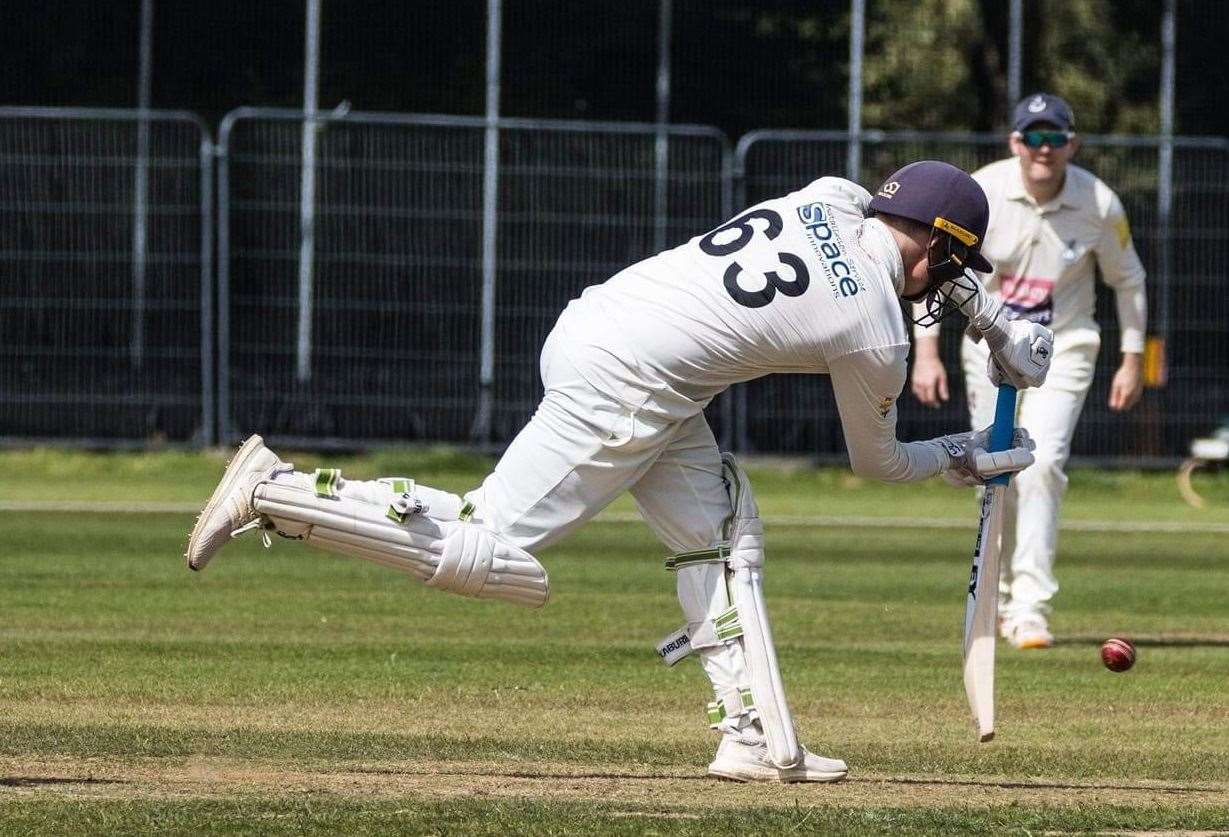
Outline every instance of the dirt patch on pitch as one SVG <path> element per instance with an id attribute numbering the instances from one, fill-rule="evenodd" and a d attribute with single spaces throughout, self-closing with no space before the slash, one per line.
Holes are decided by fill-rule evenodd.
<path id="1" fill-rule="evenodd" d="M 223 759 L 117 761 L 68 759 L 0 759 L 0 797 L 39 795 L 84 799 L 208 799 L 252 795 L 279 797 L 324 794 L 367 800 L 408 798 L 568 801 L 678 809 L 680 815 L 689 810 L 739 809 L 769 805 L 806 805 L 981 808 L 1014 805 L 1054 806 L 1100 804 L 1139 806 L 1229 806 L 1229 785 L 1131 782 L 1095 784 L 1031 779 L 1023 781 L 987 778 L 858 775 L 834 785 L 743 785 L 710 779 L 687 771 L 618 764 L 595 770 L 568 764 L 422 761 L 321 767 L 317 770 Z"/>

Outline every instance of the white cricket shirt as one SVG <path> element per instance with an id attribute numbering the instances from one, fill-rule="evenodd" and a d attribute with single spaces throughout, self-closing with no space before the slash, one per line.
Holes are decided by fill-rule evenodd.
<path id="1" fill-rule="evenodd" d="M 898 299 L 904 271 L 899 250 L 885 225 L 868 216 L 870 196 L 860 185 L 828 176 L 786 196 L 758 204 L 717 229 L 625 269 L 602 284 L 589 287 L 566 307 L 558 322 L 571 360 L 592 386 L 619 399 L 631 409 L 674 420 L 696 415 L 727 386 L 776 372 L 830 374 L 852 464 L 856 473 L 884 480 L 904 481 L 928 478 L 949 467 L 950 458 L 937 442 L 900 443 L 896 438 L 896 400 L 905 383 L 909 338 Z"/>
<path id="2" fill-rule="evenodd" d="M 1096 334 L 1094 277 L 1099 266 L 1102 280 L 1115 291 L 1122 352 L 1143 352 L 1146 321 L 1145 271 L 1133 245 L 1127 218 L 1119 198 L 1105 183 L 1086 170 L 1069 164 L 1062 190 L 1053 200 L 1040 205 L 1026 192 L 1018 158 L 1012 157 L 990 164 L 972 175 L 986 192 L 990 208 L 990 222 L 981 251 L 996 268 L 986 281 L 987 290 L 1005 301 L 1013 317 L 1026 318 L 1048 326 L 1059 336 L 1083 329 Z M 916 334 L 935 334 L 934 329 L 917 328 Z"/>

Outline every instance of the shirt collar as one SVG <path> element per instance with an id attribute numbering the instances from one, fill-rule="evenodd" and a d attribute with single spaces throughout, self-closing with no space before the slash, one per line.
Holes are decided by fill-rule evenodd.
<path id="1" fill-rule="evenodd" d="M 1018 158 L 1013 158 L 1012 173 L 1008 181 L 1005 192 L 1005 197 L 1010 200 L 1016 200 L 1024 202 L 1030 205 L 1038 205 L 1026 191 Z M 1068 164 L 1063 186 L 1058 195 L 1042 206 L 1056 209 L 1061 206 L 1071 208 L 1078 208 L 1079 204 L 1072 175 L 1072 166 Z"/>
<path id="2" fill-rule="evenodd" d="M 886 225 L 877 218 L 872 217 L 864 220 L 859 229 L 859 237 L 862 248 L 877 263 L 886 269 L 898 296 L 904 291 L 904 266 L 900 250 Z"/>

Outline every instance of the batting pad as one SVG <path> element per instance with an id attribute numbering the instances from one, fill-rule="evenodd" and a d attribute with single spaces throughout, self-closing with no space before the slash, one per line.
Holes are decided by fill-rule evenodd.
<path id="1" fill-rule="evenodd" d="M 787 702 L 774 644 L 763 591 L 762 574 L 765 556 L 763 524 L 746 473 L 730 453 L 722 453 L 723 472 L 734 511 L 728 533 L 730 548 L 728 586 L 742 626 L 742 640 L 753 698 L 759 713 L 771 760 L 778 767 L 784 769 L 795 766 L 802 757 L 790 708 Z"/>
<path id="2" fill-rule="evenodd" d="M 532 608 L 544 606 L 550 593 L 546 570 L 531 554 L 499 539 L 497 535 L 479 525 L 464 520 L 437 520 L 424 513 L 406 513 L 390 516 L 390 506 L 348 496 L 310 490 L 295 480 L 275 481 L 258 484 L 253 495 L 253 509 L 268 519 L 280 534 L 305 541 L 310 546 L 358 558 L 410 574 L 428 586 L 471 597 L 502 600 Z"/>
<path id="3" fill-rule="evenodd" d="M 795 766 L 802 757 L 790 708 L 786 699 L 763 595 L 762 572 L 758 569 L 742 568 L 730 574 L 729 585 L 743 630 L 742 640 L 749 677 L 751 694 L 760 717 L 762 729 L 766 737 L 770 759 L 778 767 L 784 769 Z"/>
<path id="4" fill-rule="evenodd" d="M 758 720 L 764 734 L 770 760 L 781 770 L 796 766 L 803 757 L 782 682 L 763 593 L 762 572 L 764 561 L 763 525 L 746 475 L 731 455 L 723 453 L 723 471 L 733 510 L 726 532 L 727 542 L 716 547 L 675 555 L 667 560 L 667 568 L 676 572 L 679 602 L 689 622 L 658 645 L 658 654 L 668 666 L 695 651 L 714 686 L 716 700 L 708 706 L 710 725 L 721 730 L 736 729 L 747 715 Z"/>

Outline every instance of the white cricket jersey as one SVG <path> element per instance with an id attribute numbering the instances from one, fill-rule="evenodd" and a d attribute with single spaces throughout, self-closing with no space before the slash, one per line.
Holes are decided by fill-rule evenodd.
<path id="1" fill-rule="evenodd" d="M 981 251 L 996 268 L 987 281 L 987 289 L 1005 301 L 1012 315 L 1042 323 L 1061 336 L 1083 330 L 1096 333 L 1094 277 L 1099 266 L 1102 280 L 1115 291 L 1122 352 L 1143 352 L 1146 317 L 1145 271 L 1133 245 L 1127 218 L 1119 198 L 1106 184 L 1086 170 L 1069 164 L 1063 188 L 1050 202 L 1038 205 L 1025 189 L 1018 158 L 1012 157 L 990 164 L 972 175 L 986 192 L 990 207 L 990 223 Z"/>
<path id="2" fill-rule="evenodd" d="M 950 465 L 946 451 L 936 442 L 899 443 L 895 437 L 896 399 L 905 384 L 909 341 L 899 300 L 904 271 L 899 250 L 884 224 L 868 217 L 870 194 L 856 184 L 827 176 L 794 193 L 756 205 L 715 230 L 623 270 L 604 283 L 590 287 L 568 305 L 558 322 L 571 360 L 590 385 L 619 399 L 633 410 L 677 421 L 697 414 L 727 386 L 776 372 L 830 374 L 853 467 L 860 474 L 896 482 L 932 477 Z"/>

